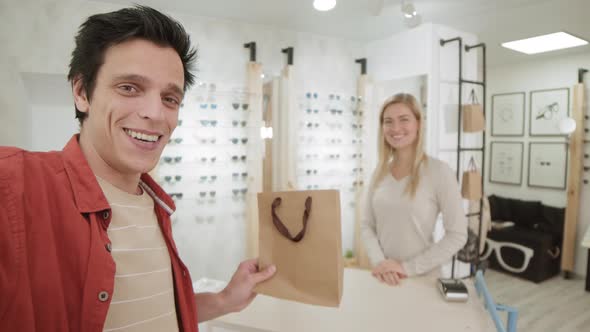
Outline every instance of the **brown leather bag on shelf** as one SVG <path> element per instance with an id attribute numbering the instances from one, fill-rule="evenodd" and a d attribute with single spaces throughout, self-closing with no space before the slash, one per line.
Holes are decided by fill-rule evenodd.
<path id="1" fill-rule="evenodd" d="M 259 222 L 259 265 L 261 269 L 272 264 L 276 265 L 278 272 L 269 280 L 255 287 L 255 292 L 276 297 L 311 304 L 334 307 L 339 306 L 342 294 L 343 276 L 343 260 L 342 256 L 340 202 L 339 192 L 335 190 L 316 190 L 308 191 L 264 192 L 258 194 Z"/>

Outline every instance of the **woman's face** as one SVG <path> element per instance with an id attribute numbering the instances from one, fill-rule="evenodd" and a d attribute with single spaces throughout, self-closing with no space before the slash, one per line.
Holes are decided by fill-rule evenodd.
<path id="1" fill-rule="evenodd" d="M 386 142 L 393 148 L 397 150 L 401 150 L 414 147 L 418 137 L 419 123 L 414 114 L 409 107 L 402 103 L 395 103 L 386 108 L 383 114 L 383 132 Z"/>

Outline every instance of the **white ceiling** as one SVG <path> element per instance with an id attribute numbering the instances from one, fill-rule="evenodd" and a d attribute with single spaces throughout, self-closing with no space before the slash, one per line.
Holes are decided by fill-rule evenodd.
<path id="1" fill-rule="evenodd" d="M 590 0 L 411 0 L 422 17 L 422 22 L 431 22 L 445 25 L 476 34 L 488 47 L 488 65 L 496 65 L 590 51 L 590 46 L 532 56 L 523 55 L 500 47 L 501 42 L 524 38 L 557 31 L 565 31 L 590 41 Z M 400 9 L 401 0 L 339 0 L 335 9 L 329 12 L 318 12 L 313 9 L 312 0 L 149 0 L 138 1 L 118 0 L 98 0 L 101 1 L 122 4 L 140 3 L 171 12 L 179 12 L 192 15 L 220 18 L 342 38 L 363 41 L 368 41 L 385 38 L 406 29 Z"/>

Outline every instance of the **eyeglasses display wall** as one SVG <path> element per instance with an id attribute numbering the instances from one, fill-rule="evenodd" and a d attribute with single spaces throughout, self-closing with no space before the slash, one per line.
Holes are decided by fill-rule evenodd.
<path id="1" fill-rule="evenodd" d="M 178 126 L 163 152 L 157 171 L 158 179 L 165 191 L 169 193 L 177 205 L 177 209 L 172 218 L 174 234 L 177 243 L 192 243 L 192 251 L 180 250 L 189 259 L 200 262 L 197 273 L 202 276 L 221 277 L 231 272 L 222 269 L 233 270 L 245 252 L 245 241 L 246 199 L 249 189 L 249 159 L 247 148 L 257 130 L 251 123 L 250 116 L 252 109 L 249 104 L 252 95 L 242 86 L 212 82 L 198 82 L 186 95 L 180 109 Z M 213 251 L 219 256 L 212 260 L 210 255 Z M 215 264 L 220 260 L 229 262 L 227 264 Z M 199 249 L 194 252 L 195 243 Z"/>
<path id="2" fill-rule="evenodd" d="M 354 95 L 334 92 L 306 90 L 298 93 L 298 117 L 299 121 L 297 125 L 297 189 L 302 190 L 335 189 L 340 191 L 342 213 L 343 245 L 343 250 L 353 249 L 354 245 L 353 235 L 354 219 L 356 215 L 357 193 L 363 189 L 365 182 L 365 171 L 362 165 L 363 156 L 362 149 L 364 137 L 364 113 L 362 100 Z"/>

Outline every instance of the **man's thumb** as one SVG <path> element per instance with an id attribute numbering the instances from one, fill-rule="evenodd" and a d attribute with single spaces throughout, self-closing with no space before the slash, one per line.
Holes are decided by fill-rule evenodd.
<path id="1" fill-rule="evenodd" d="M 268 279 L 274 275 L 276 271 L 276 267 L 275 265 L 271 265 L 267 267 L 267 268 L 252 275 L 252 278 L 256 284 L 257 284 Z"/>

